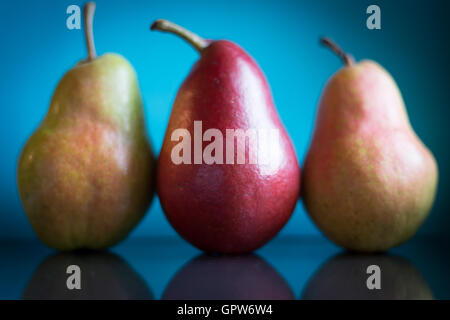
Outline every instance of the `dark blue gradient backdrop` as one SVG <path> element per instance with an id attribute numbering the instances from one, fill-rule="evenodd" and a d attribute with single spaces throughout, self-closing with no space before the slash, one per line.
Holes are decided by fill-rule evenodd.
<path id="1" fill-rule="evenodd" d="M 107 1 L 98 0 L 94 25 L 97 53 L 116 52 L 126 57 L 136 69 L 144 99 L 148 133 L 157 153 L 160 149 L 174 98 L 181 83 L 198 57 L 197 53 L 183 41 L 173 36 L 149 31 L 150 23 L 159 18 L 169 19 L 205 37 L 230 39 L 243 47 L 256 59 L 268 78 L 279 113 L 295 145 L 299 160 L 302 165 L 313 129 L 316 108 L 324 83 L 342 65 L 337 57 L 317 44 L 319 37 L 325 35 L 334 39 L 357 59 L 374 59 L 389 71 L 397 82 L 403 95 L 413 127 L 437 158 L 440 172 L 438 195 L 431 215 L 419 232 L 423 235 L 447 235 L 450 220 L 447 191 L 449 187 L 449 81 L 449 55 L 448 16 L 450 7 L 448 1 L 314 1 L 214 0 Z M 83 30 L 67 30 L 66 25 L 66 9 L 70 4 L 84 5 L 79 1 L 0 1 L 0 39 L 1 43 L 0 104 L 1 108 L 0 143 L 1 148 L 0 169 L 0 238 L 35 238 L 21 205 L 16 184 L 16 169 L 18 156 L 26 140 L 36 128 L 46 113 L 54 89 L 63 74 L 86 55 Z M 156 198 L 148 214 L 133 232 L 132 237 L 158 235 L 177 236 L 164 217 Z M 297 208 L 287 226 L 281 232 L 285 235 L 316 235 L 321 234 L 311 222 L 299 200 Z M 366 9 L 372 3 L 381 7 L 382 30 L 367 30 L 366 25 Z"/>

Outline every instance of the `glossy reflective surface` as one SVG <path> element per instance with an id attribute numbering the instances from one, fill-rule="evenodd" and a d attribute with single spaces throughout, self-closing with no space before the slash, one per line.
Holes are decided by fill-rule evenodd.
<path id="1" fill-rule="evenodd" d="M 159 238 L 129 239 L 108 252 L 57 253 L 47 248 L 37 241 L 0 241 L 0 299 L 7 299 L 230 299 L 450 299 L 450 244 L 443 239 L 416 237 L 406 244 L 392 250 L 388 254 L 368 255 L 358 255 L 344 252 L 322 237 L 278 237 L 254 254 L 235 256 L 221 256 L 205 255 L 179 238 Z M 72 264 L 80 265 L 82 290 L 66 290 L 66 267 Z M 381 270 L 381 290 L 368 290 L 366 286 L 368 275 L 365 271 L 369 265 L 378 265 Z"/>

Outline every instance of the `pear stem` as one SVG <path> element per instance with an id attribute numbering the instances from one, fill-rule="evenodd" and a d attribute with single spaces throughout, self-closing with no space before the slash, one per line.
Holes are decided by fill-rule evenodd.
<path id="1" fill-rule="evenodd" d="M 95 11 L 96 6 L 94 2 L 88 2 L 84 7 L 84 17 L 85 33 L 88 52 L 88 56 L 87 61 L 91 61 L 95 59 L 97 57 L 95 47 L 93 32 L 93 19 Z"/>
<path id="2" fill-rule="evenodd" d="M 350 66 L 354 64 L 354 60 L 352 56 L 344 52 L 335 42 L 328 38 L 324 37 L 320 39 L 321 44 L 329 48 L 341 58 L 346 66 Z"/>
<path id="3" fill-rule="evenodd" d="M 152 24 L 150 28 L 152 30 L 158 30 L 163 32 L 167 32 L 175 34 L 179 36 L 185 40 L 190 44 L 200 53 L 209 45 L 209 41 L 186 29 L 176 24 L 164 19 L 159 19 Z"/>

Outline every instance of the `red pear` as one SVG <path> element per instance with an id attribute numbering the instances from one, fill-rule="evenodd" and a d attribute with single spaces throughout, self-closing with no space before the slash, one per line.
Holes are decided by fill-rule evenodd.
<path id="1" fill-rule="evenodd" d="M 152 29 L 173 33 L 185 39 L 199 51 L 200 57 L 183 83 L 176 97 L 158 162 L 157 177 L 157 189 L 162 207 L 170 223 L 183 238 L 204 251 L 227 253 L 249 252 L 262 246 L 277 234 L 290 218 L 299 196 L 300 182 L 300 170 L 293 146 L 278 116 L 266 78 L 254 60 L 241 48 L 232 42 L 224 40 L 206 40 L 166 20 L 158 20 L 152 25 Z M 244 133 L 243 140 L 233 134 Z"/>
<path id="2" fill-rule="evenodd" d="M 281 275 L 269 264 L 262 258 L 253 254 L 245 255 L 226 255 L 218 256 L 203 254 L 191 260 L 174 275 L 165 289 L 161 300 L 275 300 L 294 300 L 294 295 L 289 285 Z"/>

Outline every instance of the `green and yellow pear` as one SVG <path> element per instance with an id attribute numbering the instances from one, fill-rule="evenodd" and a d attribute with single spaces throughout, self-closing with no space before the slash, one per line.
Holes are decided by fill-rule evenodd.
<path id="1" fill-rule="evenodd" d="M 402 244 L 415 234 L 427 216 L 432 206 L 437 188 L 438 172 L 437 164 L 432 154 L 418 137 L 411 126 L 401 94 L 395 82 L 386 70 L 374 61 L 366 60 L 356 63 L 336 45 L 328 39 L 322 39 L 323 43 L 328 46 L 342 58 L 346 65 L 329 80 L 323 92 L 320 102 L 312 141 L 305 161 L 303 175 L 303 199 L 309 215 L 326 236 L 339 245 L 350 250 L 366 252 L 385 251 L 392 247 Z"/>
<path id="2" fill-rule="evenodd" d="M 97 249 L 107 248 L 123 239 L 145 214 L 152 200 L 154 187 L 153 178 L 155 159 L 147 137 L 141 97 L 135 71 L 127 60 L 116 54 L 106 54 L 96 58 L 92 29 L 92 23 L 95 3 L 88 3 L 85 7 L 85 26 L 89 57 L 74 66 L 64 75 L 54 92 L 48 112 L 40 126 L 28 140 L 21 154 L 18 165 L 18 183 L 20 195 L 27 216 L 38 237 L 48 246 L 60 250 L 69 250 L 82 248 Z"/>

